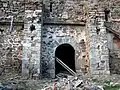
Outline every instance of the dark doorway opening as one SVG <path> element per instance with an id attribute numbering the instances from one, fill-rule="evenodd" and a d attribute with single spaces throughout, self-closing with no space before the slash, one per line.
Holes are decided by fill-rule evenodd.
<path id="1" fill-rule="evenodd" d="M 74 71 L 75 71 L 75 51 L 73 47 L 69 44 L 62 44 L 58 46 L 55 53 L 55 57 L 56 57 L 66 64 L 66 65 Z M 63 67 L 55 60 L 55 74 L 57 74 L 63 72 L 69 72 Z"/>

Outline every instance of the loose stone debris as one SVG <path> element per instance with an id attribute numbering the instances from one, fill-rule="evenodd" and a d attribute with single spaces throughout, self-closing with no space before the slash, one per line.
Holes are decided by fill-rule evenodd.
<path id="1" fill-rule="evenodd" d="M 15 75 L 9 73 L 9 75 L 5 75 L 4 78 L 1 78 L 0 76 L 0 90 L 119 90 L 120 88 L 120 79 L 119 81 L 120 76 L 119 75 L 105 76 L 99 75 L 101 76 L 85 75 L 79 75 L 76 77 L 69 74 L 64 73 L 60 73 L 58 74 L 57 75 L 55 79 L 50 79 L 46 78 L 38 80 L 39 79 L 35 80 L 31 79 L 28 77 L 23 77 L 19 75 L 15 74 Z"/>
<path id="2" fill-rule="evenodd" d="M 90 80 L 84 80 L 80 79 L 77 77 L 75 77 L 70 75 L 65 76 L 67 77 L 66 79 L 64 74 L 60 73 L 60 75 L 58 75 L 59 80 L 58 81 L 53 83 L 53 84 L 46 87 L 41 90 L 104 90 L 102 85 L 98 85 L 94 83 L 89 81 Z M 63 74 L 64 76 L 62 76 Z"/>

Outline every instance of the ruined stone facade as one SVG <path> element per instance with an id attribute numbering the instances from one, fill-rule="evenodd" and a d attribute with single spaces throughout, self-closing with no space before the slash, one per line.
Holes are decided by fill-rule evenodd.
<path id="1" fill-rule="evenodd" d="M 118 64 L 120 56 L 119 54 L 120 48 L 120 39 L 119 32 L 120 34 L 119 22 L 115 22 L 114 18 L 115 19 L 119 19 L 120 14 L 118 13 L 120 9 L 117 7 L 120 7 L 119 0 L 113 1 L 115 0 L 108 0 L 110 1 L 104 0 L 66 0 L 27 0 L 0 0 L 0 38 L 0 50 L 1 60 L 0 58 L 1 66 L 1 72 L 5 70 L 5 73 L 13 71 L 18 71 L 15 73 L 21 73 L 26 76 L 35 76 L 35 75 L 43 77 L 48 77 L 55 78 L 55 54 L 56 50 L 60 45 L 65 44 L 69 44 L 74 48 L 75 52 L 75 71 L 78 73 L 103 74 L 115 73 L 119 74 L 119 66 Z M 109 11 L 107 14 L 105 10 Z M 3 67 L 9 67 L 4 69 Z M 112 67 L 116 67 L 115 69 Z"/>

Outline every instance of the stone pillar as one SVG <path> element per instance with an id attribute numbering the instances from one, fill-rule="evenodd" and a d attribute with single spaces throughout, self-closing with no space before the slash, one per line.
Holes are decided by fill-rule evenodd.
<path id="1" fill-rule="evenodd" d="M 89 17 L 87 27 L 89 31 L 90 40 L 89 44 L 90 42 L 90 70 L 91 74 L 109 74 L 109 56 L 108 45 L 106 32 L 106 28 L 104 26 L 104 12 L 98 11 L 91 11 L 93 12 L 89 12 Z"/>
<path id="2" fill-rule="evenodd" d="M 23 75 L 31 77 L 38 76 L 39 76 L 40 72 L 40 55 L 41 39 L 41 25 L 42 24 L 38 23 L 40 16 L 41 15 L 34 15 L 37 13 L 41 13 L 41 10 L 34 10 L 36 11 L 30 10 L 26 10 L 25 12 L 25 16 L 24 31 L 24 40 L 22 41 L 23 47 L 23 58 L 22 67 L 22 71 Z M 32 20 L 34 16 L 35 19 L 32 22 Z"/>

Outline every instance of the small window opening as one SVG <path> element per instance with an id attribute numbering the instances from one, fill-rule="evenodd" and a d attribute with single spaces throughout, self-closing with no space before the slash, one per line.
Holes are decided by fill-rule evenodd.
<path id="1" fill-rule="evenodd" d="M 99 44 L 97 48 L 100 49 L 100 45 Z"/>
<path id="2" fill-rule="evenodd" d="M 31 40 L 35 39 L 34 38 L 34 36 L 31 36 Z"/>
<path id="3" fill-rule="evenodd" d="M 100 30 L 100 28 L 97 28 L 96 33 L 99 34 Z"/>
<path id="4" fill-rule="evenodd" d="M 104 11 L 105 13 L 105 20 L 108 21 L 108 16 L 110 12 L 109 8 L 108 10 L 106 7 Z"/>
<path id="5" fill-rule="evenodd" d="M 3 33 L 4 31 L 5 30 L 0 28 L 0 32 Z"/>
<path id="6" fill-rule="evenodd" d="M 50 12 L 52 12 L 52 6 L 53 2 L 50 0 Z"/>
<path id="7" fill-rule="evenodd" d="M 35 31 L 35 25 L 32 24 L 30 27 L 30 28 L 31 33 L 34 29 Z"/>

